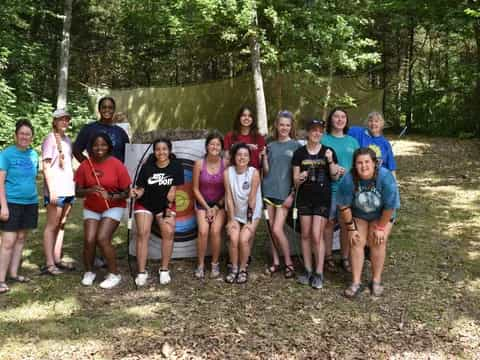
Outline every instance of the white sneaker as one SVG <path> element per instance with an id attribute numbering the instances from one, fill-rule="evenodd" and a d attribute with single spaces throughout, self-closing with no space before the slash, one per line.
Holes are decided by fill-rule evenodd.
<path id="1" fill-rule="evenodd" d="M 148 277 L 148 272 L 144 271 L 146 272 L 140 273 L 138 273 L 135 279 L 135 282 L 137 286 L 143 286 L 146 284 Z"/>
<path id="2" fill-rule="evenodd" d="M 109 273 L 103 282 L 101 282 L 99 286 L 104 289 L 110 289 L 116 286 L 120 283 L 121 279 L 121 275 L 117 275 L 115 274 Z"/>
<path id="3" fill-rule="evenodd" d="M 92 272 L 88 271 L 90 272 L 85 272 L 81 281 L 81 284 L 85 286 L 92 286 L 94 281 L 96 277 L 96 274 Z"/>
<path id="4" fill-rule="evenodd" d="M 166 285 L 170 283 L 171 281 L 170 273 L 169 270 L 159 270 L 159 281 L 161 285 Z"/>

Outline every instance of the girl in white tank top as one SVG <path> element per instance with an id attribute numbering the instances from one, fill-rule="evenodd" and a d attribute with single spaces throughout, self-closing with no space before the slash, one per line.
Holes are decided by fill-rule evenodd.
<path id="1" fill-rule="evenodd" d="M 229 244 L 229 255 L 232 266 L 230 273 L 225 278 L 226 282 L 231 283 L 245 283 L 248 279 L 247 264 L 258 224 L 261 216 L 262 206 L 262 200 L 260 188 L 260 177 L 258 171 L 254 168 L 248 166 L 251 152 L 247 145 L 243 143 L 238 143 L 233 146 L 231 150 L 231 166 L 225 170 L 225 176 L 224 176 L 226 195 L 227 225 L 227 232 L 230 239 Z"/>

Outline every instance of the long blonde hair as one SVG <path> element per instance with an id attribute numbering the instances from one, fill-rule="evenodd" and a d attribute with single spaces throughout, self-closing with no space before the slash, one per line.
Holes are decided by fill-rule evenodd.
<path id="1" fill-rule="evenodd" d="M 56 126 L 55 123 L 56 119 L 54 119 L 52 123 L 53 133 L 56 143 L 58 154 L 59 152 L 59 165 L 62 170 L 64 167 L 64 155 L 62 147 L 62 138 L 58 131 Z"/>

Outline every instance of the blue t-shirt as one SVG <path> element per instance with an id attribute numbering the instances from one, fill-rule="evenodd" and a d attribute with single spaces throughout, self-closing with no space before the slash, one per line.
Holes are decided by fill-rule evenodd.
<path id="1" fill-rule="evenodd" d="M 361 147 L 366 147 L 370 148 L 375 151 L 376 154 L 381 163 L 381 166 L 386 168 L 391 171 L 397 170 L 397 168 L 391 145 L 387 139 L 383 135 L 377 136 L 372 136 L 367 128 L 355 126 L 349 129 L 348 134 L 356 139 Z"/>
<path id="2" fill-rule="evenodd" d="M 107 134 L 111 140 L 113 145 L 113 150 L 112 155 L 124 163 L 125 153 L 125 145 L 130 142 L 127 133 L 120 127 L 114 124 L 106 124 L 99 121 L 96 121 L 83 126 L 78 135 L 73 146 L 74 151 L 82 152 L 87 149 L 90 141 L 96 134 L 101 133 Z"/>
<path id="3" fill-rule="evenodd" d="M 359 144 L 357 140 L 351 136 L 347 135 L 341 137 L 337 137 L 330 134 L 324 134 L 321 140 L 321 144 L 330 147 L 334 149 L 338 161 L 338 165 L 345 169 L 345 173 L 351 170 L 353 162 L 353 152 L 359 148 Z M 336 181 L 332 181 L 332 193 L 336 193 L 341 178 Z"/>
<path id="4" fill-rule="evenodd" d="M 36 181 L 38 170 L 38 166 L 39 158 L 37 152 L 30 148 L 26 150 L 20 150 L 14 144 L 0 152 L 0 170 L 5 171 L 5 187 L 7 202 L 10 203 L 26 205 L 31 204 L 38 204 L 38 199 Z"/>
<path id="5" fill-rule="evenodd" d="M 340 182 L 336 195 L 337 206 L 351 206 L 353 216 L 359 218 L 369 221 L 381 218 L 382 210 L 396 209 L 400 208 L 400 202 L 398 188 L 396 181 L 392 173 L 387 169 L 380 167 L 376 179 L 368 180 L 360 180 L 356 191 L 351 172 L 347 173 Z"/>

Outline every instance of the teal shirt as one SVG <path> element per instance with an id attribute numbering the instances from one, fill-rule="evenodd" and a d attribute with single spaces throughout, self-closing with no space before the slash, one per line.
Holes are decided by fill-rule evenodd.
<path id="1" fill-rule="evenodd" d="M 337 137 L 330 134 L 325 133 L 322 137 L 321 144 L 329 147 L 333 148 L 336 154 L 339 166 L 345 168 L 345 173 L 351 170 L 353 163 L 353 153 L 360 147 L 357 140 L 351 136 L 345 135 L 341 137 Z M 341 178 L 337 181 L 332 182 L 332 193 L 336 193 Z"/>
<path id="2" fill-rule="evenodd" d="M 8 203 L 20 204 L 25 205 L 38 203 L 38 198 L 36 182 L 39 158 L 37 153 L 33 149 L 21 150 L 13 145 L 0 152 L 0 170 L 5 172 L 5 190 Z"/>

